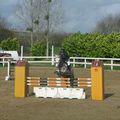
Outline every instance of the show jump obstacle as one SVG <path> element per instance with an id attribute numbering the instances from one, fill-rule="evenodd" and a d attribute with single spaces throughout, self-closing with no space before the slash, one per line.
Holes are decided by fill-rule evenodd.
<path id="1" fill-rule="evenodd" d="M 103 100 L 104 98 L 104 84 L 103 63 L 99 61 L 97 60 L 93 62 L 91 68 L 91 78 L 53 78 L 47 78 L 33 77 L 29 77 L 29 66 L 27 62 L 25 61 L 18 61 L 15 67 L 15 97 L 23 97 L 21 98 L 27 97 L 29 90 L 29 86 L 33 86 L 34 88 L 34 90 L 33 90 L 37 98 L 38 97 L 42 97 L 47 98 L 45 97 L 58 98 L 70 98 L 85 99 L 85 93 L 84 88 L 87 87 L 91 87 L 91 96 L 92 100 Z M 71 88 L 71 84 L 72 82 L 72 86 Z"/>

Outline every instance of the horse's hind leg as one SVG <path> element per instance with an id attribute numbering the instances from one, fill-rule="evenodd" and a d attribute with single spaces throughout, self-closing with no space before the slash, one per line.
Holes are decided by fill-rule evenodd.
<path id="1" fill-rule="evenodd" d="M 70 78 L 70 87 L 74 87 L 74 77 L 73 73 L 71 73 Z"/>

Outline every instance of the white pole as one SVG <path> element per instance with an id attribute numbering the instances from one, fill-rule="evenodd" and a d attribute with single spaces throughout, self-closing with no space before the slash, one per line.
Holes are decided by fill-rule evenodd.
<path id="1" fill-rule="evenodd" d="M 6 81 L 10 80 L 10 60 L 8 60 L 8 64 L 7 71 L 7 75 L 5 79 Z"/>
<path id="2" fill-rule="evenodd" d="M 86 59 L 84 59 L 85 64 L 84 65 L 85 70 L 86 68 Z"/>
<path id="3" fill-rule="evenodd" d="M 75 58 L 73 58 L 73 67 L 75 67 Z"/>
<path id="4" fill-rule="evenodd" d="M 113 70 L 113 60 L 111 60 L 111 70 Z"/>
<path id="5" fill-rule="evenodd" d="M 52 44 L 52 65 L 54 65 L 54 46 Z"/>
<path id="6" fill-rule="evenodd" d="M 21 46 L 21 59 L 20 60 L 24 59 L 23 58 L 23 46 Z"/>
<path id="7" fill-rule="evenodd" d="M 3 68 L 5 65 L 5 58 L 3 58 Z"/>

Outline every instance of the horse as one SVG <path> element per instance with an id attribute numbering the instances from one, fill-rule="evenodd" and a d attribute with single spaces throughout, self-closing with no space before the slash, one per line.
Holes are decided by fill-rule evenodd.
<path id="1" fill-rule="evenodd" d="M 55 58 L 56 64 L 56 68 L 54 73 L 58 76 L 57 77 L 71 78 L 70 79 L 70 86 L 73 87 L 74 74 L 70 64 L 70 59 L 66 60 L 68 61 L 62 61 L 64 60 L 60 59 L 60 56 L 56 56 Z"/>

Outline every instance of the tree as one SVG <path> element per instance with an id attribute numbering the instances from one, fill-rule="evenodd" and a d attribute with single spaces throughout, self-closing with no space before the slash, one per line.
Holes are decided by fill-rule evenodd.
<path id="1" fill-rule="evenodd" d="M 46 23 L 45 24 L 45 29 L 46 43 L 46 56 L 50 55 L 49 54 L 49 34 L 54 31 L 57 31 L 56 27 L 57 28 L 59 28 L 59 25 L 62 25 L 63 20 L 62 16 L 63 17 L 62 11 L 61 7 L 62 9 L 62 2 L 59 2 L 62 0 L 44 0 L 43 6 L 44 6 L 43 12 L 44 14 L 44 18 Z"/>
<path id="2" fill-rule="evenodd" d="M 45 51 L 46 47 L 44 42 L 38 42 L 34 43 L 34 44 L 31 49 L 31 52 L 33 56 L 44 56 L 45 55 Z"/>
<path id="3" fill-rule="evenodd" d="M 120 15 L 116 15 L 114 16 L 110 15 L 105 17 L 99 21 L 98 22 L 96 25 L 95 31 L 98 32 L 102 33 L 107 34 L 114 32 L 120 32 Z"/>
<path id="4" fill-rule="evenodd" d="M 7 24 L 8 24 L 5 19 L 6 18 L 4 18 L 0 16 L 0 29 L 5 28 L 3 29 L 7 28 Z"/>
<path id="5" fill-rule="evenodd" d="M 27 31 L 29 31 L 31 34 L 31 48 L 33 44 L 33 38 L 34 26 L 34 22 L 36 19 L 37 18 L 36 13 L 38 10 L 37 11 L 38 6 L 35 5 L 40 5 L 36 3 L 38 3 L 38 0 L 34 1 L 35 0 L 21 0 L 23 1 L 19 1 L 16 8 L 16 14 L 24 24 Z M 39 0 L 40 2 L 42 1 L 40 0 Z"/>
<path id="6" fill-rule="evenodd" d="M 9 29 L 9 25 L 5 19 L 6 18 L 4 18 L 0 16 L 0 41 L 4 40 L 8 38 L 13 38 L 14 37 L 14 33 Z"/>
<path id="7" fill-rule="evenodd" d="M 2 41 L 0 45 L 2 48 L 2 49 L 7 50 L 18 50 L 20 47 L 20 45 L 17 39 L 15 38 L 11 39 L 9 38 L 7 39 Z"/>
<path id="8" fill-rule="evenodd" d="M 21 0 L 23 1 L 19 1 L 16 12 L 17 16 L 23 21 L 28 31 L 29 30 L 31 33 L 31 48 L 33 44 L 33 33 L 35 32 L 39 32 L 37 33 L 43 32 L 45 33 L 44 36 L 42 36 L 42 41 L 44 37 L 46 41 L 46 48 L 47 46 L 46 54 L 48 57 L 49 49 L 49 36 L 51 32 L 56 31 L 57 31 L 58 26 L 60 26 L 62 22 L 62 9 L 61 4 L 62 6 L 62 0 Z M 41 38 L 38 37 L 37 39 L 40 40 Z"/>

